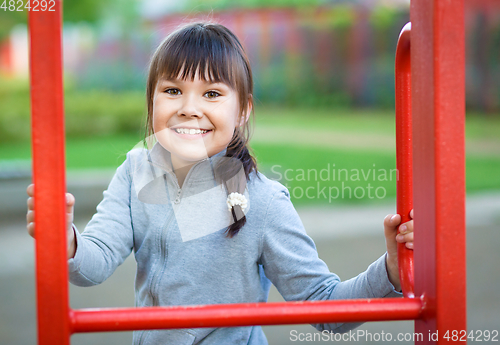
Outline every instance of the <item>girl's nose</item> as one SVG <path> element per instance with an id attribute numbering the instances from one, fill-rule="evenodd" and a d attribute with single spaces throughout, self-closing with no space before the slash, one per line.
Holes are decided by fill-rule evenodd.
<path id="1" fill-rule="evenodd" d="M 179 117 L 180 116 L 187 117 L 192 117 L 199 118 L 203 117 L 203 112 L 202 112 L 198 103 L 194 96 L 186 96 L 183 100 L 181 107 L 178 112 Z"/>

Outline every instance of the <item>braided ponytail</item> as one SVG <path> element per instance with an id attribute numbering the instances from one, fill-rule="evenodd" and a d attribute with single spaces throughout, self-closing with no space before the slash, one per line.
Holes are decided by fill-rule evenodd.
<path id="1" fill-rule="evenodd" d="M 216 176 L 219 180 L 218 182 L 224 185 L 228 196 L 234 192 L 244 194 L 246 183 L 249 179 L 250 173 L 254 170 L 257 174 L 257 165 L 253 156 L 251 155 L 247 146 L 247 140 L 245 140 L 239 129 L 236 129 L 233 137 L 227 149 L 225 157 L 237 159 L 239 164 L 234 164 L 234 160 L 222 160 L 220 164 L 215 168 L 216 172 Z M 227 237 L 231 238 L 238 233 L 241 228 L 246 224 L 246 217 L 240 205 L 235 205 L 231 207 L 231 213 L 234 222 L 226 229 Z M 240 171 L 243 169 L 244 174 Z"/>

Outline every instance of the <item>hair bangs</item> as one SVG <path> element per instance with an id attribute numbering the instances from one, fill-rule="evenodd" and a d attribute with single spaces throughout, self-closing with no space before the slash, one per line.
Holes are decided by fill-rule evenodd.
<path id="1" fill-rule="evenodd" d="M 192 29 L 176 37 L 165 46 L 159 57 L 157 75 L 168 80 L 173 80 L 177 79 L 186 80 L 194 80 L 197 74 L 202 80 L 217 83 L 221 82 L 230 86 L 234 89 L 238 89 L 237 74 L 229 67 L 237 68 L 241 63 L 235 53 L 231 54 L 232 50 L 226 49 L 229 42 L 225 42 L 224 38 L 216 33 L 209 30 L 197 30 L 197 28 L 190 28 Z"/>

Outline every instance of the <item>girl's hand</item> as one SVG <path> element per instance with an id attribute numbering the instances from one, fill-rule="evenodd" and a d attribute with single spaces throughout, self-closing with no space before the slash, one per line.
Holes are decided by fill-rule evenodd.
<path id="1" fill-rule="evenodd" d="M 74 257 L 76 249 L 76 244 L 74 231 L 72 226 L 75 200 L 74 196 L 70 193 L 66 193 L 66 210 L 67 230 L 68 252 L 68 259 Z M 35 203 L 34 188 L 34 184 L 30 184 L 27 189 L 27 193 L 29 197 L 27 201 L 27 205 L 28 209 L 26 218 L 27 220 L 27 228 L 29 235 L 35 238 L 35 213 L 34 209 Z"/>
<path id="2" fill-rule="evenodd" d="M 405 243 L 406 248 L 413 249 L 413 209 L 411 209 L 410 216 L 411 220 L 400 225 L 401 218 L 398 214 L 394 215 L 390 214 L 385 217 L 384 222 L 384 228 L 387 251 L 386 263 L 388 271 L 389 278 L 391 282 L 399 292 L 401 289 L 399 275 L 397 249 L 398 243 Z M 400 231 L 400 235 L 397 235 L 398 226 Z"/>

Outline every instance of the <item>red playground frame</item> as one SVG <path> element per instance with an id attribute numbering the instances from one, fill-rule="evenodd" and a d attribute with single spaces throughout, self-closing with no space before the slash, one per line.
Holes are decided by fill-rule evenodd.
<path id="1" fill-rule="evenodd" d="M 410 208 L 415 207 L 415 252 L 400 248 L 400 266 L 404 298 L 332 301 L 230 304 L 219 305 L 136 308 L 71 309 L 69 305 L 65 221 L 65 192 L 64 127 L 61 30 L 62 1 L 56 0 L 55 12 L 29 12 L 32 124 L 33 165 L 36 200 L 36 273 L 38 324 L 38 345 L 69 345 L 71 334 L 81 332 L 122 331 L 126 330 L 341 322 L 396 320 L 415 320 L 415 331 L 425 336 L 417 344 L 458 342 L 466 332 L 465 177 L 465 152 L 464 133 L 465 111 L 465 68 L 464 7 L 463 0 L 412 0 L 410 13 L 412 25 L 405 26 L 399 38 L 396 61 L 397 166 L 399 170 L 398 193 L 398 212 L 406 222 Z M 412 178 L 417 188 L 412 188 Z"/>

